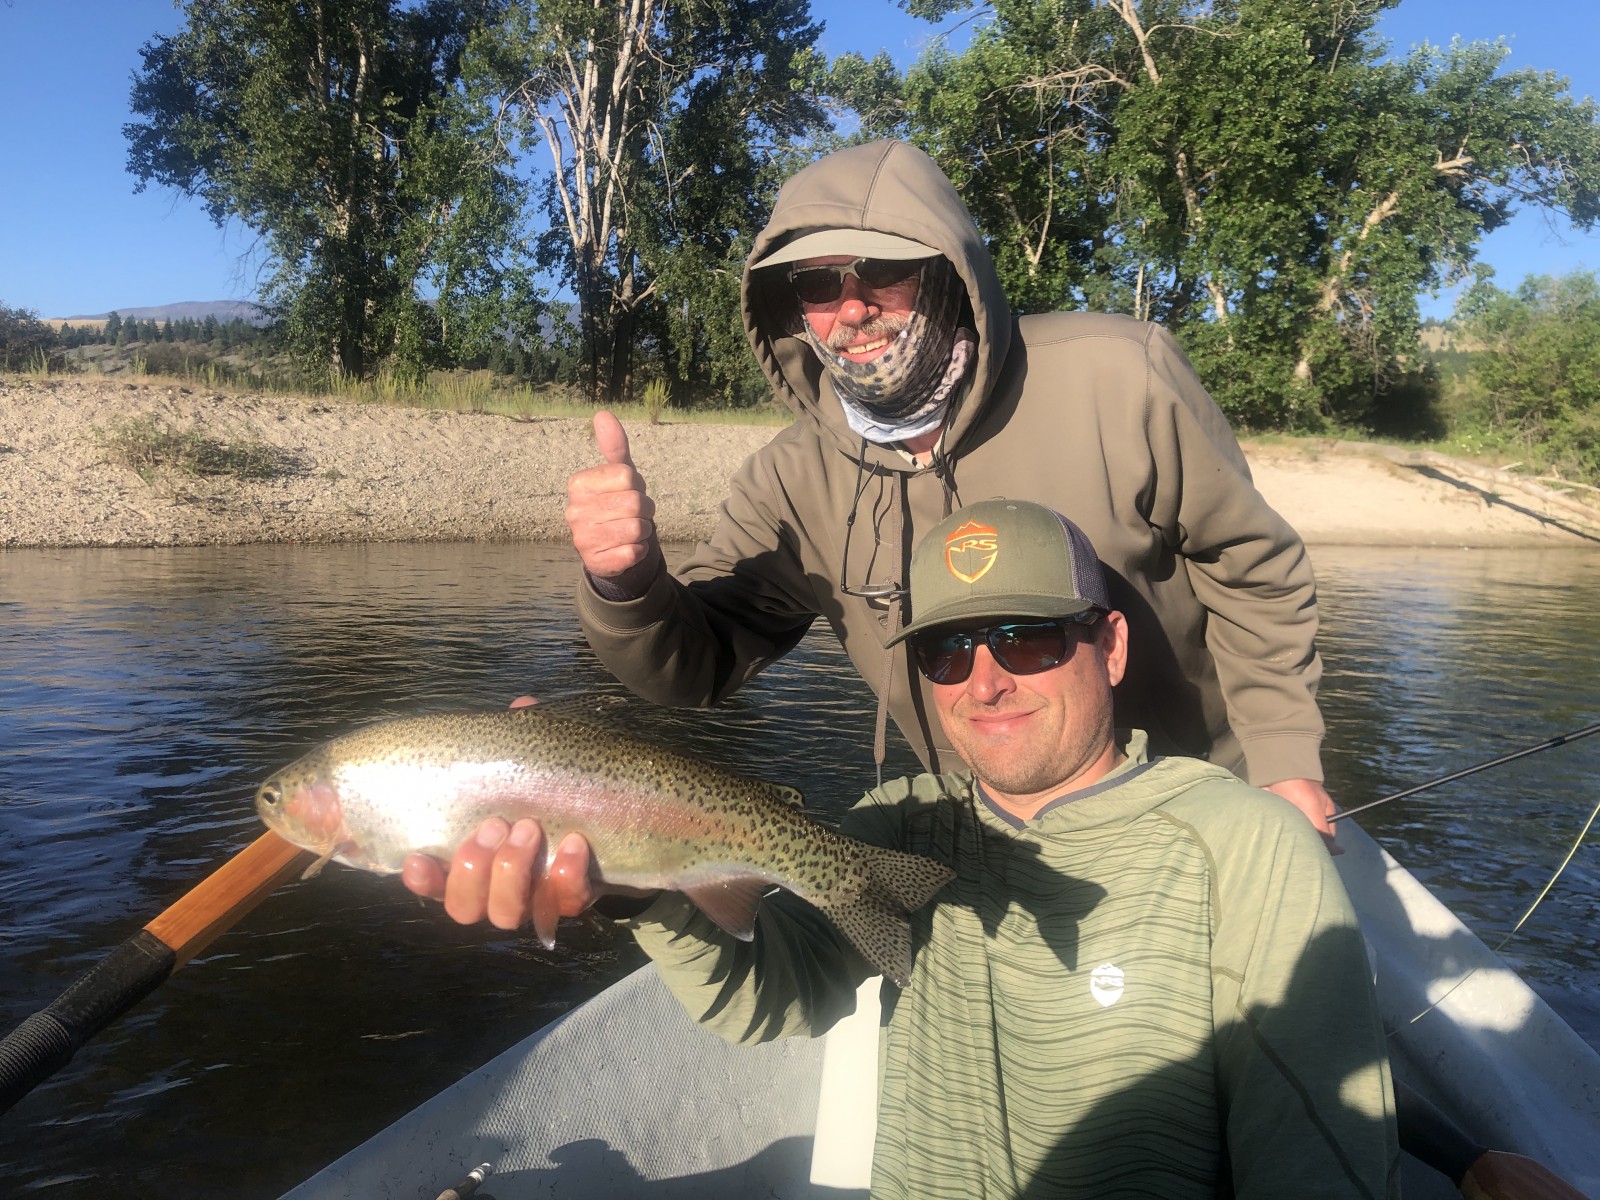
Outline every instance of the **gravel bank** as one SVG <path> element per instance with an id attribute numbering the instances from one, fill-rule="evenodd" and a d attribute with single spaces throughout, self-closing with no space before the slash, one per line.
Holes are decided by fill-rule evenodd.
<path id="1" fill-rule="evenodd" d="M 0 547 L 147 546 L 277 542 L 441 540 L 564 540 L 565 481 L 573 470 L 595 461 L 588 421 L 455 414 L 318 399 L 226 394 L 176 386 L 97 380 L 0 378 Z M 1496 496 L 1476 487 L 1373 458 L 1294 447 L 1246 447 L 1259 488 L 1310 542 L 1418 546 L 1595 546 L 1600 542 L 1529 497 Z M 772 427 L 642 424 L 629 428 L 636 462 L 656 497 L 661 535 L 669 541 L 690 541 L 709 532 L 733 470 L 774 434 Z M 261 480 L 155 472 L 149 479 L 109 461 L 97 433 L 142 416 L 221 441 L 265 443 L 279 453 L 284 472 Z"/>

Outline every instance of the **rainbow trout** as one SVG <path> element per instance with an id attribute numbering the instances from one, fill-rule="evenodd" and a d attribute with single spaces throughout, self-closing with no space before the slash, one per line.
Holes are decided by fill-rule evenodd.
<path id="1" fill-rule="evenodd" d="M 417 851 L 447 860 L 485 818 L 536 818 L 551 850 L 571 831 L 587 838 L 600 878 L 612 884 L 682 891 L 718 926 L 744 940 L 752 938 L 758 899 L 775 884 L 821 908 L 873 966 L 903 987 L 912 969 L 908 914 L 926 903 L 954 874 L 929 858 L 871 846 L 832 832 L 799 812 L 793 790 L 727 773 L 689 757 L 536 708 L 511 712 L 400 718 L 332 739 L 263 783 L 255 800 L 260 817 L 281 837 L 322 856 L 312 873 L 329 859 L 378 873 L 398 873 L 406 856 Z M 553 918 L 539 936 L 553 939 Z"/>

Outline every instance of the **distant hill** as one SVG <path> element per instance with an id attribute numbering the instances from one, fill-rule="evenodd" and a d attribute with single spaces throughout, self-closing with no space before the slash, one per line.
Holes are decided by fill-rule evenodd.
<path id="1" fill-rule="evenodd" d="M 233 300 L 216 301 L 192 301 L 153 306 L 114 309 L 123 320 L 132 319 L 162 321 L 188 318 L 203 321 L 209 316 L 221 322 L 238 319 L 254 324 L 264 324 L 266 319 L 262 308 L 253 302 Z M 109 311 L 104 313 L 46 318 L 50 324 L 102 322 L 110 317 Z"/>

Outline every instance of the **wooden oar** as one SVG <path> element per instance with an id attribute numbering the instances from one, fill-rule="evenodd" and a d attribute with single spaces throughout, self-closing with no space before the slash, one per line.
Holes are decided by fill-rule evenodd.
<path id="1" fill-rule="evenodd" d="M 123 1013 L 130 1009 L 246 914 L 311 856 L 269 831 L 224 864 L 85 973 L 47 1007 L 27 1018 L 0 1042 L 0 1114 L 8 1110 L 27 1093 L 67 1063 L 83 1044 Z"/>

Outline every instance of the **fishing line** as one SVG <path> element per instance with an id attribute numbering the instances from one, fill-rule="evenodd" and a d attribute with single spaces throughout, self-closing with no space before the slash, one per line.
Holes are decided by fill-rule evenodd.
<path id="1" fill-rule="evenodd" d="M 1372 802 L 1339 812 L 1330 818 L 1331 823 L 1514 760 L 1589 736 L 1600 731 L 1600 722 L 1550 738 L 1543 742 L 1434 779 Z M 1513 939 L 1548 895 L 1574 857 L 1600 813 L 1598 801 L 1561 863 L 1518 921 L 1492 950 L 1496 955 Z M 1440 1005 L 1483 968 L 1474 967 L 1441 996 L 1404 1024 L 1414 1024 Z M 1394 1038 L 1401 1030 L 1397 1029 L 1387 1033 L 1386 1038 Z"/>
<path id="2" fill-rule="evenodd" d="M 1492 952 L 1498 954 L 1516 935 L 1548 895 L 1579 849 L 1600 812 L 1600 802 L 1597 802 L 1560 865 L 1512 929 L 1492 948 Z M 1426 1008 L 1407 1021 L 1407 1025 L 1414 1024 L 1432 1011 L 1483 968 L 1477 965 Z M 1389 1033 L 1386 1037 L 1393 1037 L 1400 1033 L 1398 1029 Z"/>

